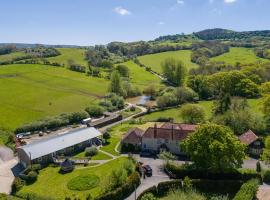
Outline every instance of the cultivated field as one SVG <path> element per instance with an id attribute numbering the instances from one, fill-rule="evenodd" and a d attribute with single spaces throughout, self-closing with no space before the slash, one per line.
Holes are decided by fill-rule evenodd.
<path id="1" fill-rule="evenodd" d="M 257 57 L 254 53 L 253 49 L 245 48 L 240 48 L 236 47 L 238 48 L 230 48 L 230 50 L 229 52 L 216 57 L 213 57 L 211 60 L 213 61 L 224 62 L 231 65 L 235 65 L 238 62 L 242 64 L 249 64 L 257 62 L 269 62 L 269 60 Z"/>
<path id="2" fill-rule="evenodd" d="M 68 60 L 71 59 L 75 61 L 75 63 L 82 65 L 87 66 L 87 61 L 85 59 L 85 49 L 71 48 L 57 48 L 57 49 L 61 54 L 61 55 L 54 57 L 46 58 L 51 62 L 55 62 L 59 63 L 64 64 L 67 66 Z"/>
<path id="3" fill-rule="evenodd" d="M 108 81 L 104 79 L 98 78 L 88 77 L 84 74 L 70 71 L 64 68 L 40 65 L 6 65 L 0 67 L 0 118 L 0 127 L 6 128 L 12 130 L 18 126 L 47 116 L 56 115 L 65 112 L 78 111 L 85 108 L 85 107 L 104 95 L 107 90 Z"/>
<path id="4" fill-rule="evenodd" d="M 152 70 L 158 72 L 158 73 L 162 73 L 162 69 L 161 65 L 164 60 L 169 57 L 174 58 L 178 60 L 180 60 L 186 65 L 187 69 L 196 68 L 197 66 L 197 65 L 191 62 L 191 51 L 189 50 L 181 50 L 177 51 L 172 51 L 154 54 L 147 55 L 138 57 L 139 61 L 145 65 L 149 67 L 151 67 Z"/>
<path id="5" fill-rule="evenodd" d="M 62 200 L 69 196 L 72 199 L 85 199 L 90 193 L 92 197 L 95 197 L 101 193 L 104 186 L 104 182 L 108 177 L 112 170 L 119 169 L 127 159 L 123 157 L 109 162 L 101 166 L 93 167 L 87 167 L 79 169 L 75 169 L 72 173 L 64 174 L 59 174 L 59 167 L 48 167 L 40 171 L 38 176 L 38 180 L 33 184 L 24 186 L 18 193 L 19 196 L 25 196 L 29 193 L 34 193 L 34 194 L 46 197 L 52 197 L 58 200 Z M 71 190 L 67 187 L 67 183 L 72 179 L 80 176 L 84 176 L 89 174 L 89 176 L 93 175 L 98 177 L 99 181 L 97 187 L 91 188 L 93 189 L 83 191 Z"/>

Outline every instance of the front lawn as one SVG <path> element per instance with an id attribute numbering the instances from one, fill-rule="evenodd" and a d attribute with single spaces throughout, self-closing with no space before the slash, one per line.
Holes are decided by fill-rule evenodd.
<path id="1" fill-rule="evenodd" d="M 108 156 L 110 155 L 105 154 L 102 152 L 98 151 L 98 155 L 97 153 L 96 155 L 91 157 L 91 160 L 108 160 L 112 158 L 113 157 Z M 84 151 L 82 152 L 81 152 L 73 156 L 75 158 L 80 159 L 84 159 L 88 157 L 85 155 L 85 151 Z"/>
<path id="2" fill-rule="evenodd" d="M 104 186 L 106 179 L 112 171 L 121 167 L 128 158 L 122 157 L 117 159 L 116 159 L 105 164 L 100 166 L 94 167 L 88 167 L 77 169 L 70 173 L 64 174 L 59 174 L 59 167 L 48 167 L 41 170 L 38 176 L 38 180 L 33 184 L 24 186 L 17 194 L 18 196 L 23 197 L 27 196 L 28 193 L 30 193 L 41 196 L 54 198 L 57 199 L 62 200 L 69 196 L 72 199 L 85 199 L 90 193 L 92 197 L 98 196 L 101 192 Z M 77 180 L 81 179 L 76 177 L 94 176 L 93 175 L 99 179 L 99 183 L 95 182 L 97 186 L 88 190 L 81 191 L 73 190 L 69 190 L 68 183 L 70 187 L 70 180 Z M 83 178 L 86 182 L 89 179 Z"/>

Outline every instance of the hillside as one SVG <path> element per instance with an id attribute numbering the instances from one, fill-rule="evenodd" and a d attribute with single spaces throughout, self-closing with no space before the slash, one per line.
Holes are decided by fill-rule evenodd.
<path id="1" fill-rule="evenodd" d="M 138 57 L 138 58 L 140 62 L 148 67 L 151 67 L 152 70 L 158 73 L 162 73 L 162 69 L 161 65 L 164 60 L 169 57 L 174 58 L 178 60 L 180 60 L 186 65 L 187 69 L 196 68 L 197 66 L 197 65 L 191 62 L 191 51 L 189 50 L 180 50 L 178 51 L 172 51 L 154 54 L 147 55 Z"/>
<path id="2" fill-rule="evenodd" d="M 0 67 L 0 114 L 0 127 L 11 129 L 28 122 L 48 116 L 55 115 L 65 112 L 78 111 L 84 108 L 92 102 L 106 94 L 108 81 L 104 79 L 98 78 L 88 77 L 83 74 L 67 70 L 67 69 L 41 65 L 7 65 Z"/>
<path id="3" fill-rule="evenodd" d="M 3 62 L 10 61 L 17 58 L 22 57 L 27 55 L 26 53 L 22 51 L 17 51 L 19 52 L 13 52 L 8 54 L 0 55 L 0 62 Z"/>

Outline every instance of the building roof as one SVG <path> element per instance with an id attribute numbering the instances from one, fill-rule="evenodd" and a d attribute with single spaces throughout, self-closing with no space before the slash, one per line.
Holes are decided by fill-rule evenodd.
<path id="1" fill-rule="evenodd" d="M 142 129 L 137 128 L 133 128 L 129 130 L 125 135 L 122 140 L 123 143 L 127 143 L 135 145 L 137 145 L 141 143 L 141 139 L 144 132 Z"/>
<path id="2" fill-rule="evenodd" d="M 84 128 L 69 132 L 65 134 L 59 135 L 47 139 L 41 140 L 24 146 L 18 147 L 23 150 L 24 150 L 26 154 L 30 157 L 31 157 L 31 160 L 35 159 L 66 148 L 78 144 L 96 137 L 101 135 L 101 133 L 96 129 L 92 127 L 88 128 Z"/>
<path id="3" fill-rule="evenodd" d="M 240 136 L 239 135 L 239 140 L 244 143 L 244 144 L 249 145 L 256 141 L 258 138 L 258 137 L 253 131 L 249 130 L 248 131 Z"/>
<path id="4" fill-rule="evenodd" d="M 168 123 L 164 123 L 160 128 L 172 129 L 172 128 L 174 129 L 186 131 L 195 131 L 198 126 L 199 125 L 190 124 L 186 124 L 174 123 L 166 122 Z"/>

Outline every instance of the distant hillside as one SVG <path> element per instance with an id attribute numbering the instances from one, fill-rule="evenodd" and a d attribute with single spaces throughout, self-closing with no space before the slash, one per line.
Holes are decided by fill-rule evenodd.
<path id="1" fill-rule="evenodd" d="M 34 48 L 40 46 L 55 48 L 76 48 L 81 47 L 83 46 L 71 45 L 53 45 L 41 44 L 37 44 L 21 43 L 0 43 L 0 47 L 3 46 L 11 45 L 15 45 L 17 49 L 18 48 Z"/>
<path id="2" fill-rule="evenodd" d="M 230 30 L 217 28 L 215 29 L 208 29 L 198 32 L 194 33 L 195 36 L 203 40 L 207 40 L 226 39 L 230 39 L 228 40 L 235 39 L 243 39 L 253 37 L 270 37 L 270 30 L 254 31 L 248 31 L 238 32 Z"/>

